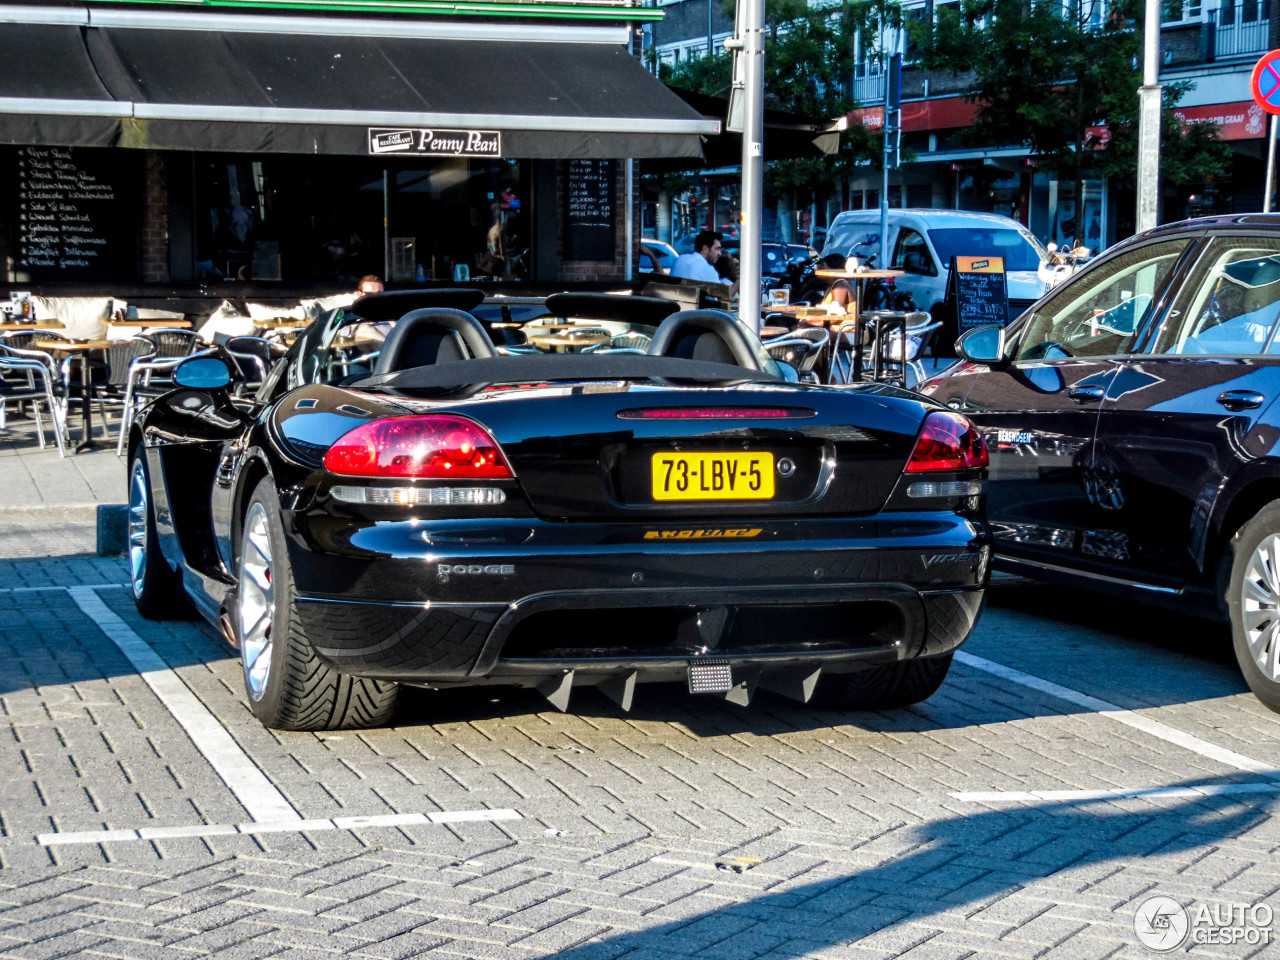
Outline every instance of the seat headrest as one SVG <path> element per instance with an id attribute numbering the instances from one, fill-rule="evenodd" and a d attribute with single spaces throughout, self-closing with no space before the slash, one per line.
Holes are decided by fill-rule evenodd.
<path id="1" fill-rule="evenodd" d="M 755 371 L 764 371 L 764 365 L 742 327 L 729 314 L 715 310 L 694 310 L 678 312 L 664 320 L 654 335 L 648 350 L 648 354 L 731 364 Z"/>
<path id="2" fill-rule="evenodd" d="M 426 308 L 410 311 L 398 320 L 384 342 L 373 371 L 375 375 L 426 365 L 467 359 L 493 357 L 495 352 L 488 334 L 478 320 L 464 311 L 448 308 Z"/>

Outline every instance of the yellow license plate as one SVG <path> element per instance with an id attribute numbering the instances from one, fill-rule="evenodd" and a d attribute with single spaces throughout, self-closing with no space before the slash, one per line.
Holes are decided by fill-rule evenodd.
<path id="1" fill-rule="evenodd" d="M 655 453 L 651 460 L 652 494 L 656 501 L 753 499 L 771 499 L 775 496 L 773 454 L 765 452 L 723 452 L 719 453 Z"/>

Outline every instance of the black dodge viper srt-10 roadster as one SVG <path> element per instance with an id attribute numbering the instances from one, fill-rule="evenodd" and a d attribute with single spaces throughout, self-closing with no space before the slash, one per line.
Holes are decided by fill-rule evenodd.
<path id="1" fill-rule="evenodd" d="M 754 335 L 723 312 L 675 310 L 671 302 L 567 295 L 547 298 L 547 316 L 522 325 L 483 310 L 421 305 L 441 298 L 411 292 L 373 295 L 318 318 L 250 391 L 232 353 L 218 349 L 186 359 L 173 373 L 177 387 L 142 410 L 128 434 L 130 573 L 137 608 L 148 618 L 175 614 L 189 601 L 239 650 L 251 709 L 270 728 L 305 730 L 374 726 L 390 720 L 401 684 L 436 689 L 497 684 L 534 687 L 563 710 L 574 687 L 595 686 L 628 710 L 638 683 L 665 681 L 746 704 L 758 688 L 837 708 L 882 708 L 919 702 L 936 691 L 981 610 L 990 549 L 984 518 L 987 449 L 966 418 L 925 398 L 881 383 L 832 387 L 796 382 L 794 371 L 770 360 Z"/>

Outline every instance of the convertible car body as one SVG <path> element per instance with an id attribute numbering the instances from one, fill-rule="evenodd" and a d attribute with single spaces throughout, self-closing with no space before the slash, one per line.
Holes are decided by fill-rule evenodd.
<path id="1" fill-rule="evenodd" d="M 749 332 L 724 314 L 694 310 L 646 326 L 629 308 L 578 341 L 554 324 L 521 328 L 527 342 L 495 349 L 496 332 L 457 308 L 418 308 L 390 293 L 323 316 L 304 332 L 255 393 L 237 396 L 233 370 L 217 355 L 193 357 L 174 372 L 180 387 L 144 409 L 129 435 L 131 572 L 134 598 L 147 616 L 163 616 L 187 599 L 241 651 L 249 702 L 264 724 L 293 730 L 375 725 L 390 719 L 398 686 L 513 684 L 537 688 L 563 710 L 574 687 L 594 685 L 628 709 L 638 683 L 673 680 L 745 704 L 758 687 L 848 708 L 902 705 L 932 695 L 978 616 L 990 552 L 983 517 L 986 449 L 965 418 L 917 395 L 879 384 L 834 388 L 785 381 Z M 587 352 L 544 353 L 531 343 L 579 349 Z"/>

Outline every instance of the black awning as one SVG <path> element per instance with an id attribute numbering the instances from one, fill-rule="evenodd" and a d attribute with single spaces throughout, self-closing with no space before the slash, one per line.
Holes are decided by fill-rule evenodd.
<path id="1" fill-rule="evenodd" d="M 369 155 L 371 129 L 446 129 L 496 131 L 501 134 L 501 156 L 519 159 L 702 157 L 702 136 L 714 134 L 719 126 L 682 102 L 616 43 L 314 35 L 250 31 L 0 23 L 0 49 L 42 52 L 0 64 L 0 142 L 216 151 Z"/>
<path id="2" fill-rule="evenodd" d="M 764 157 L 766 161 L 789 159 L 808 159 L 836 153 L 839 149 L 839 122 L 798 115 L 767 108 L 764 112 Z M 740 133 L 726 130 L 707 139 L 704 148 L 706 167 L 736 166 L 742 163 L 742 138 Z M 723 122 L 727 118 L 729 103 L 726 99 L 671 87 L 672 92 L 707 119 Z"/>

